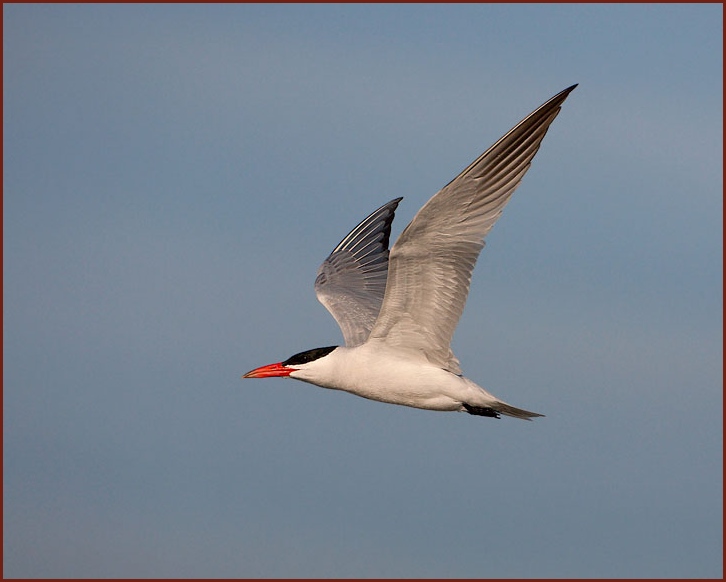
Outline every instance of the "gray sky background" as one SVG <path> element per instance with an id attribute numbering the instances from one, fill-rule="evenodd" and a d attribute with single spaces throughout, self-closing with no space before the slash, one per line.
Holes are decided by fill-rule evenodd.
<path id="1" fill-rule="evenodd" d="M 715 577 L 722 576 L 722 155 L 722 5 L 8 5 L 4 17 L 4 569 L 6 577 L 162 576 Z M 368 213 L 395 196 L 404 196 L 394 223 L 394 239 L 426 200 L 518 121 L 562 88 L 580 82 L 563 107 L 522 185 L 488 238 L 453 345 L 467 376 L 513 404 L 548 415 L 531 423 L 385 405 L 287 380 L 241 381 L 241 373 L 306 349 L 341 342 L 340 331 L 313 294 L 314 271 L 330 250 Z"/>

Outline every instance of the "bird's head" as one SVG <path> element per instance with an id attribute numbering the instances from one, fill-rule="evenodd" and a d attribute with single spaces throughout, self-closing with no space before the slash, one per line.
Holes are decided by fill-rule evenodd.
<path id="1" fill-rule="evenodd" d="M 252 370 L 244 375 L 243 378 L 257 378 L 280 377 L 286 377 L 299 370 L 305 370 L 310 364 L 324 358 L 339 346 L 330 346 L 326 347 L 317 348 L 301 352 L 290 357 L 285 361 L 262 366 Z"/>

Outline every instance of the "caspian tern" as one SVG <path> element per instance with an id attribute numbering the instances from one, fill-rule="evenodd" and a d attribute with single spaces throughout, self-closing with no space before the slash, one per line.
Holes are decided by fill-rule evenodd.
<path id="1" fill-rule="evenodd" d="M 284 361 L 256 368 L 242 377 L 247 378 L 287 377 L 378 401 L 429 410 L 467 412 L 473 415 L 499 418 L 501 414 L 527 420 L 544 415 L 510 406 L 462 375 L 459 363 L 449 345 L 464 308 L 475 264 L 484 244 L 485 238 L 528 169 L 546 133 L 568 95 L 578 85 L 573 85 L 551 98 L 513 128 L 426 203 L 401 234 L 389 253 L 388 244 L 395 210 L 402 198 L 397 198 L 380 207 L 357 226 L 336 247 L 319 268 L 315 284 L 316 296 L 334 317 L 344 336 L 345 346 L 322 347 L 298 353 Z"/>

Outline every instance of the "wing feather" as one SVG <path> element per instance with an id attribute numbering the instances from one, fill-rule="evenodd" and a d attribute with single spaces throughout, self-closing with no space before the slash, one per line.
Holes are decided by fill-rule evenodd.
<path id="1" fill-rule="evenodd" d="M 415 352 L 432 363 L 459 374 L 461 368 L 450 347 L 451 339 L 463 311 L 468 294 L 473 270 L 487 235 L 529 167 L 550 125 L 557 115 L 563 102 L 576 85 L 556 95 L 533 112 L 500 139 L 425 204 L 406 228 L 391 249 L 388 270 L 388 282 L 380 312 L 370 335 L 370 341 L 381 341 L 390 346 Z"/>
<path id="2" fill-rule="evenodd" d="M 351 231 L 330 254 L 319 268 L 315 283 L 315 289 L 318 300 L 324 305 L 337 321 L 348 347 L 359 345 L 366 341 L 379 313 L 386 287 L 388 264 L 390 231 L 396 208 L 402 198 L 396 198 L 376 210 Z"/>

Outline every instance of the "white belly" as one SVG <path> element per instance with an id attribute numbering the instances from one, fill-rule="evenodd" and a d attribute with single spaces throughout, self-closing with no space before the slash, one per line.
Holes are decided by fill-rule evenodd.
<path id="1" fill-rule="evenodd" d="M 486 406 L 498 400 L 469 380 L 434 366 L 422 359 L 411 360 L 406 353 L 384 352 L 365 345 L 354 348 L 338 348 L 328 356 L 320 360 L 318 365 L 296 371 L 290 377 L 312 383 L 322 387 L 346 391 L 368 399 L 419 408 L 444 411 L 455 411 L 464 410 L 463 403 L 476 406 Z"/>

